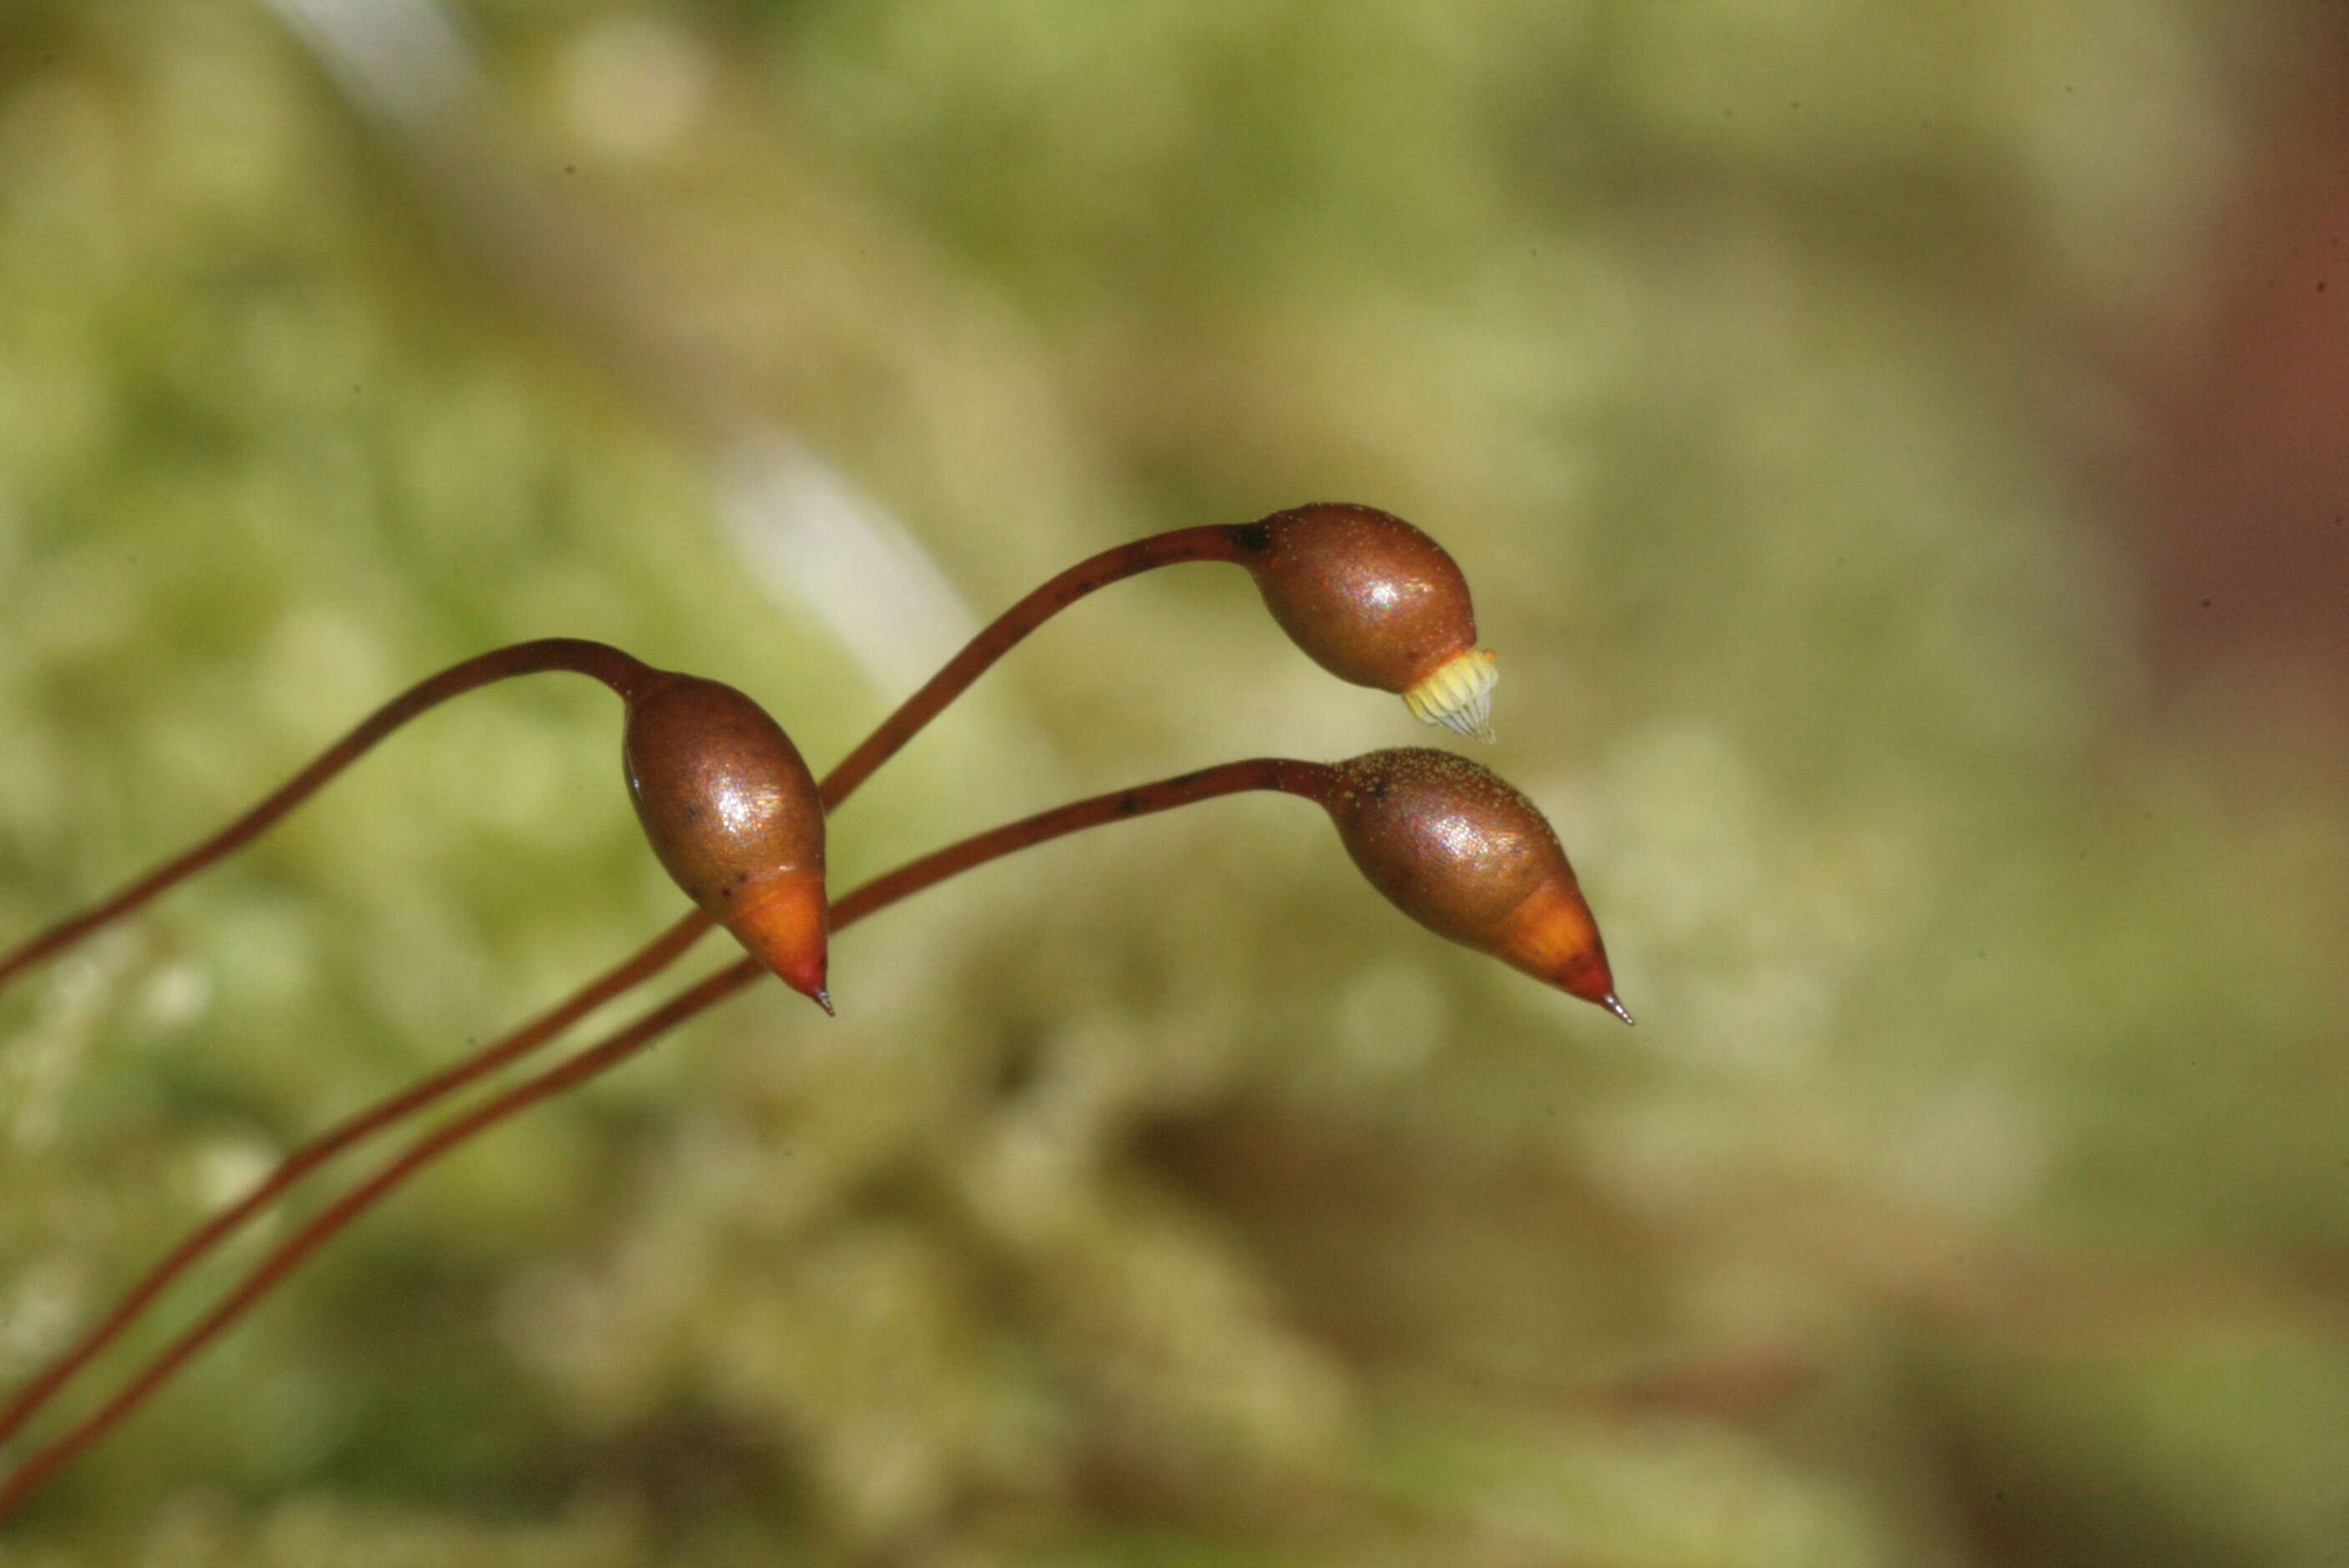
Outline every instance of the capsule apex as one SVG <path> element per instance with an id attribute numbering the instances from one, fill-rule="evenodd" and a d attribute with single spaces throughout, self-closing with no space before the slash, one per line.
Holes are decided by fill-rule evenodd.
<path id="1" fill-rule="evenodd" d="M 1406 689 L 1402 696 L 1412 714 L 1422 722 L 1439 725 L 1462 735 L 1489 741 L 1495 739 L 1490 723 L 1491 694 L 1498 677 L 1496 655 L 1488 649 L 1470 649 L 1450 657 Z"/>
<path id="2" fill-rule="evenodd" d="M 828 919 L 821 873 L 790 870 L 774 875 L 735 907 L 719 914 L 720 921 L 754 956 L 792 988 L 812 998 L 828 1013 L 833 1012 L 826 985 Z"/>

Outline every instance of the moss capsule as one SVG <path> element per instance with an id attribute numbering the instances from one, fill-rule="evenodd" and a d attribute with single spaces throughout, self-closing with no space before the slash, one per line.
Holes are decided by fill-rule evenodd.
<path id="1" fill-rule="evenodd" d="M 1494 654 L 1480 648 L 1465 578 L 1447 552 L 1425 533 L 1403 520 L 1376 509 L 1348 503 L 1319 503 L 1273 514 L 1246 531 L 1262 547 L 1246 562 L 1274 618 L 1307 655 L 1339 678 L 1402 695 L 1415 717 L 1489 739 L 1490 693 L 1498 675 Z"/>
<path id="2" fill-rule="evenodd" d="M 624 760 L 631 799 L 655 853 L 683 891 L 781 979 L 831 1011 L 826 982 L 828 917 L 824 882 L 824 821 L 816 784 L 789 736 L 758 704 L 727 685 L 697 677 L 667 674 L 629 700 L 624 741 Z"/>
<path id="3" fill-rule="evenodd" d="M 1324 802 L 1351 858 L 1375 887 L 1406 913 L 1441 935 L 1495 955 L 1531 975 L 1633 1021 L 1617 997 L 1601 936 L 1565 854 L 1547 820 L 1526 797 L 1482 766 L 1454 754 L 1423 748 L 1378 751 L 1334 765 Z"/>

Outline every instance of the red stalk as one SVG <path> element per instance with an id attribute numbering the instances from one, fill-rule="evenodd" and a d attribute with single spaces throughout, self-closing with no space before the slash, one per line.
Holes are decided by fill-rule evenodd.
<path id="1" fill-rule="evenodd" d="M 766 971 L 756 959 L 744 958 L 709 975 L 621 1030 L 496 1096 L 427 1135 L 336 1200 L 281 1243 L 206 1315 L 150 1360 L 109 1402 L 33 1454 L 0 1484 L 0 1519 L 4 1519 L 52 1475 L 130 1416 L 205 1346 L 238 1321 L 316 1250 L 419 1171 L 479 1134 L 552 1097 L 607 1072 L 673 1027 L 745 987 Z M 876 878 L 833 904 L 834 931 L 969 869 L 1065 834 L 1223 795 L 1268 789 L 1327 802 L 1331 769 L 1320 764 L 1257 758 L 1082 799 L 962 841 Z"/>

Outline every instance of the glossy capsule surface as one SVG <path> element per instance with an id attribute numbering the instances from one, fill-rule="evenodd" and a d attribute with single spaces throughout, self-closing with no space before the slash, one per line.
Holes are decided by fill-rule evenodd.
<path id="1" fill-rule="evenodd" d="M 1492 654 L 1479 649 L 1473 606 L 1464 577 L 1447 552 L 1426 533 L 1394 514 L 1354 503 L 1317 503 L 1273 514 L 1244 531 L 1259 546 L 1246 562 L 1270 613 L 1296 644 L 1322 667 L 1342 679 L 1403 696 L 1416 717 L 1467 734 L 1488 735 L 1489 696 L 1496 671 Z"/>
<path id="2" fill-rule="evenodd" d="M 1455 754 L 1423 748 L 1378 751 L 1334 765 L 1325 804 L 1351 858 L 1371 883 L 1406 913 L 1441 935 L 1499 957 L 1527 974 L 1632 1021 L 1617 997 L 1600 933 L 1550 823 L 1527 798 L 1485 768 Z"/>
<path id="3" fill-rule="evenodd" d="M 824 883 L 824 821 L 816 784 L 794 744 L 767 712 L 740 692 L 716 681 L 667 673 L 628 702 L 623 762 L 632 801 L 655 853 L 683 891 L 788 984 L 830 1008 L 825 985 L 828 926 Z"/>

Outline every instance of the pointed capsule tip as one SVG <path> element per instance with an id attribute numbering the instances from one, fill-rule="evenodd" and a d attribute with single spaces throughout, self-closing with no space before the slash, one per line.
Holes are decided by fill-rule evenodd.
<path id="1" fill-rule="evenodd" d="M 827 988 L 820 986 L 809 994 L 812 999 L 830 1016 L 836 1016 L 836 1012 Z"/>
<path id="2" fill-rule="evenodd" d="M 1599 1005 L 1617 1016 L 1627 1026 L 1636 1026 L 1636 1020 L 1611 991 L 1599 999 Z"/>
<path id="3" fill-rule="evenodd" d="M 763 886 L 755 886 L 744 905 L 719 917 L 748 951 L 791 987 L 832 1011 L 826 985 L 828 934 L 827 907 L 821 872 L 792 869 L 772 875 Z"/>

